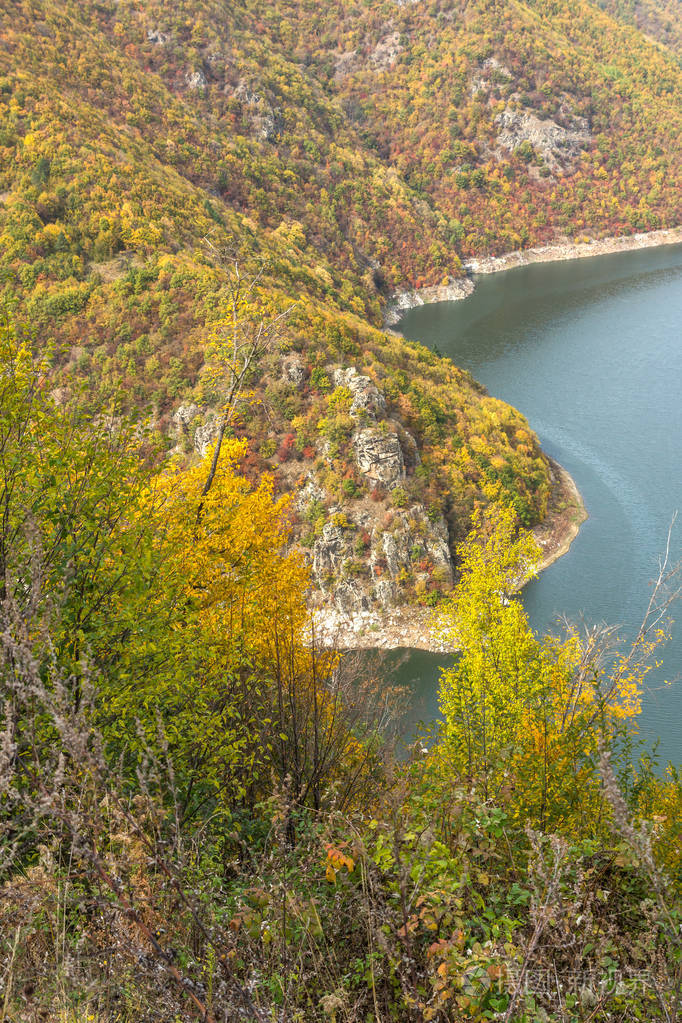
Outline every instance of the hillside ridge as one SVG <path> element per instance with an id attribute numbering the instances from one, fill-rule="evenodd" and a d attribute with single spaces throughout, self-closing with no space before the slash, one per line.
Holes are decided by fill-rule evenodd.
<path id="1" fill-rule="evenodd" d="M 274 473 L 278 489 L 311 496 L 291 508 L 293 537 L 308 553 L 318 592 L 337 603 L 436 600 L 456 569 L 452 557 L 477 503 L 511 501 L 522 524 L 533 525 L 544 517 L 550 490 L 549 466 L 524 419 L 443 360 L 382 331 L 383 314 L 393 293 L 446 287 L 453 296 L 469 288 L 466 264 L 513 250 L 666 229 L 679 221 L 682 73 L 674 53 L 588 2 L 465 3 L 396 4 L 386 0 L 305 10 L 291 0 L 269 5 L 190 0 L 169 7 L 153 0 L 98 3 L 87 14 L 72 0 L 30 3 L 14 0 L 0 52 L 0 293 L 17 320 L 31 323 L 40 347 L 53 350 L 54 385 L 67 396 L 70 378 L 88 380 L 94 405 L 109 403 L 150 419 L 165 444 L 191 462 L 214 437 L 222 390 L 206 355 L 224 330 L 232 269 L 260 285 L 249 315 L 265 323 L 290 309 L 278 348 L 269 352 L 251 382 L 253 394 L 233 425 L 251 444 L 244 471 Z M 406 529 L 408 550 L 425 550 L 400 564 L 385 555 L 389 536 Z M 357 405 L 356 380 L 379 395 L 369 406 Z"/>

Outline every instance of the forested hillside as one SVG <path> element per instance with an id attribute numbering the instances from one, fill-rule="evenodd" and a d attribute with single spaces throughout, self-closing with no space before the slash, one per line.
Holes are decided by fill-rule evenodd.
<path id="1" fill-rule="evenodd" d="M 544 516 L 550 488 L 549 469 L 522 417 L 489 398 L 448 364 L 380 333 L 382 310 L 394 289 L 447 282 L 463 275 L 461 258 L 517 248 L 543 241 L 646 230 L 675 223 L 680 184 L 681 72 L 673 56 L 588 3 L 469 4 L 368 2 L 356 5 L 201 3 L 5 3 L 0 65 L 0 261 L 3 300 L 49 350 L 56 382 L 74 375 L 89 380 L 96 405 L 108 400 L 151 419 L 171 448 L 202 451 L 215 435 L 225 386 L 206 363 L 207 350 L 228 331 L 225 318 L 235 269 L 246 282 L 261 274 L 245 319 L 269 323 L 286 312 L 278 342 L 249 376 L 250 401 L 231 425 L 250 442 L 247 471 L 275 470 L 278 487 L 307 493 L 292 516 L 296 537 L 311 549 L 317 588 L 335 590 L 345 577 L 347 606 L 392 602 L 398 593 L 426 596 L 449 584 L 452 555 L 475 503 L 501 494 L 514 503 L 521 521 L 530 525 Z M 401 533 L 398 557 L 385 562 L 385 530 Z M 356 369 L 360 384 L 342 374 L 347 367 Z"/>
<path id="2" fill-rule="evenodd" d="M 667 635 L 680 573 L 665 562 L 631 649 L 614 649 L 614 630 L 567 627 L 560 636 L 536 637 L 515 592 L 541 558 L 527 531 L 561 501 L 552 467 L 525 419 L 448 361 L 381 328 L 392 295 L 429 284 L 470 291 L 464 260 L 539 243 L 641 232 L 679 220 L 682 78 L 672 0 L 603 7 L 580 0 L 344 0 L 340 2 L 227 0 L 0 0 L 0 1023 L 241 1023 L 464 1023 L 601 1023 L 681 1019 L 681 775 L 639 745 L 636 727 L 644 681 Z M 441 723 L 398 752 L 395 737 L 406 695 L 388 684 L 383 665 L 320 645 L 310 603 L 360 622 L 408 599 L 432 610 L 444 645 L 461 656 L 440 678 Z"/>
<path id="3" fill-rule="evenodd" d="M 632 1019 L 670 1023 L 680 995 L 681 782 L 678 771 L 662 769 L 637 743 L 636 723 L 645 676 L 665 638 L 679 574 L 664 562 L 635 644 L 614 657 L 612 629 L 569 629 L 561 636 L 538 638 L 514 592 L 520 570 L 539 554 L 511 508 L 475 513 L 472 534 L 460 549 L 460 582 L 439 610 L 441 628 L 462 653 L 440 680 L 443 720 L 396 757 L 393 736 L 403 696 L 385 678 L 382 664 L 318 649 L 306 628 L 307 571 L 288 543 L 287 505 L 266 477 L 256 486 L 239 471 L 245 443 L 227 438 L 208 490 L 209 456 L 188 470 L 174 465 L 159 472 L 138 429 L 92 417 L 86 392 L 60 404 L 46 385 L 46 366 L 21 335 L 0 324 L 0 566 L 0 693 L 0 1002 L 5 1020 L 81 1023 L 304 1023 L 463 1023 L 473 1021 L 604 1023 Z"/>
<path id="4" fill-rule="evenodd" d="M 600 6 L 618 19 L 628 24 L 636 25 L 638 29 L 653 39 L 657 40 L 677 54 L 678 60 L 682 59 L 682 6 L 679 0 L 601 0 Z"/>

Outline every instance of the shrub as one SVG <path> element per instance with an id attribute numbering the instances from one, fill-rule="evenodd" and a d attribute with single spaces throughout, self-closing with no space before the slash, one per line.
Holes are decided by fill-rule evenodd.
<path id="1" fill-rule="evenodd" d="M 280 462 L 286 462 L 296 454 L 295 445 L 296 438 L 294 433 L 288 433 L 285 436 L 277 451 L 277 456 Z"/>
<path id="2" fill-rule="evenodd" d="M 391 501 L 394 507 L 399 508 L 403 508 L 407 504 L 408 496 L 406 490 L 401 486 L 396 486 L 391 492 Z"/>

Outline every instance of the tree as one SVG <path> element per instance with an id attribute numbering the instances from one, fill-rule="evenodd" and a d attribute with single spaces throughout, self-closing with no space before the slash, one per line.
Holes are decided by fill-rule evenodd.
<path id="1" fill-rule="evenodd" d="M 598 781 L 593 770 L 600 744 L 611 745 L 616 734 L 639 712 L 639 693 L 656 644 L 664 638 L 659 605 L 654 599 L 642 629 L 628 654 L 616 658 L 608 671 L 605 666 L 613 630 L 597 628 L 581 634 L 573 627 L 566 627 L 563 637 L 536 637 L 516 592 L 520 584 L 533 574 L 540 552 L 529 534 L 518 533 L 513 510 L 499 507 L 485 517 L 476 513 L 472 535 L 460 548 L 461 579 L 444 613 L 445 630 L 458 653 L 455 666 L 442 672 L 440 702 L 444 714 L 446 739 L 455 762 L 471 785 L 480 786 L 486 798 L 507 795 L 519 814 L 545 825 L 561 826 L 587 812 L 588 803 L 600 800 Z"/>
<path id="2" fill-rule="evenodd" d="M 149 526 L 133 514 L 139 491 L 149 477 L 150 468 L 141 457 L 141 438 L 118 416 L 92 415 L 84 395 L 75 387 L 59 405 L 50 390 L 46 361 L 33 353 L 31 338 L 5 320 L 0 329 L 0 600 L 11 600 L 19 610 L 31 600 L 34 580 L 40 578 L 45 612 L 55 626 L 51 632 L 52 653 L 67 672 L 86 655 L 105 673 L 136 620 L 153 568 L 144 555 Z M 74 699 L 79 700 L 78 686 L 74 687 Z"/>
<path id="3" fill-rule="evenodd" d="M 226 290 L 226 312 L 213 324 L 206 348 L 206 369 L 203 382 L 205 390 L 219 392 L 221 401 L 216 440 L 208 473 L 202 489 L 202 496 L 206 496 L 212 485 L 217 468 L 226 429 L 231 424 L 241 402 L 246 399 L 249 380 L 266 352 L 270 350 L 279 336 L 280 326 L 294 307 L 289 307 L 279 314 L 274 313 L 264 297 L 261 287 L 264 267 L 252 276 L 244 276 L 238 257 L 221 253 L 209 242 L 210 251 L 228 268 Z"/>
<path id="4" fill-rule="evenodd" d="M 255 486 L 239 472 L 239 460 L 247 453 L 247 443 L 227 437 L 208 492 L 201 491 L 212 452 L 190 470 L 171 465 L 152 481 L 140 498 L 137 516 L 151 525 L 150 561 L 159 567 L 142 616 L 120 655 L 117 676 L 101 695 L 101 712 L 111 744 L 135 757 L 146 747 L 166 744 L 182 794 L 180 813 L 189 819 L 217 807 L 228 815 L 239 806 L 252 806 L 272 789 L 273 779 L 286 790 L 293 805 L 322 805 L 329 787 L 340 775 L 345 779 L 335 796 L 338 806 L 354 799 L 375 768 L 382 741 L 380 727 L 390 718 L 394 700 L 385 693 L 379 699 L 376 679 L 362 677 L 361 666 L 349 660 L 341 667 L 337 653 L 316 649 L 306 603 L 309 574 L 299 554 L 289 549 L 288 497 L 275 498 L 272 478 L 266 476 Z"/>

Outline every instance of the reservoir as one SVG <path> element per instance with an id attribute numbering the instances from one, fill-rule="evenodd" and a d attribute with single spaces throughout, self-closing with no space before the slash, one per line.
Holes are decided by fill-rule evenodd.
<path id="1" fill-rule="evenodd" d="M 477 277 L 475 293 L 465 300 L 418 307 L 405 315 L 398 328 L 408 338 L 418 340 L 472 373 L 493 394 L 521 410 L 537 433 L 543 449 L 570 471 L 590 513 L 570 551 L 524 590 L 523 599 L 535 631 L 557 630 L 558 616 L 619 625 L 624 643 L 633 636 L 643 617 L 674 513 L 681 512 L 672 536 L 672 558 L 682 558 L 682 246 L 677 245 L 569 261 L 534 265 Z M 649 675 L 638 727 L 649 749 L 657 743 L 660 762 L 682 762 L 682 603 L 673 607 L 673 636 L 662 651 L 663 666 Z M 432 721 L 438 712 L 437 691 L 440 665 L 448 661 L 441 655 L 408 650 L 401 665 L 392 653 L 396 681 L 413 688 L 412 720 Z"/>

